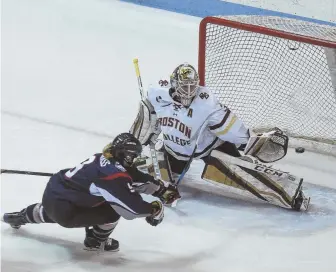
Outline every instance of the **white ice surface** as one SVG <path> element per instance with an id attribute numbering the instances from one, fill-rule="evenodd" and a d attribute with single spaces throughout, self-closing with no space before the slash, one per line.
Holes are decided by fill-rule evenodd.
<path id="1" fill-rule="evenodd" d="M 98 151 L 117 134 L 128 129 L 136 114 L 139 97 L 132 61 L 133 57 L 138 57 L 145 86 L 162 78 L 167 78 L 172 69 L 179 63 L 186 61 L 197 64 L 198 23 L 200 19 L 108 0 L 94 1 L 84 0 L 70 1 L 32 0 L 26 1 L 4 0 L 2 7 L 1 164 L 4 168 L 51 172 L 75 165 L 89 155 Z M 157 227 L 151 227 L 142 219 L 131 221 L 121 220 L 113 235 L 121 244 L 120 253 L 98 255 L 81 250 L 85 232 L 80 229 L 65 229 L 56 225 L 27 225 L 16 231 L 1 223 L 1 270 L 14 271 L 157 271 L 259 270 L 284 271 L 336 270 L 334 247 L 336 236 L 336 159 L 311 153 L 297 154 L 290 149 L 288 156 L 275 166 L 306 178 L 305 190 L 312 198 L 311 210 L 307 213 L 297 213 L 262 204 L 257 204 L 223 197 L 220 189 L 199 180 L 202 164 L 196 161 L 181 188 L 183 197 L 176 209 L 166 209 L 164 222 Z M 40 201 L 47 179 L 43 177 L 3 174 L 1 178 L 1 213 L 20 210 L 30 204 Z"/>
<path id="2" fill-rule="evenodd" d="M 314 0 L 225 0 L 226 2 L 230 2 L 240 4 L 276 11 L 293 14 L 310 18 L 333 22 L 336 23 L 336 2 L 333 0 L 322 0 L 318 2 Z"/>

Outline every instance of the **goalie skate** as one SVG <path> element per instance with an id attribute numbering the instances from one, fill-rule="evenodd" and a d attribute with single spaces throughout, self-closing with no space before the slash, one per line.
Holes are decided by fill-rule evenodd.
<path id="1" fill-rule="evenodd" d="M 306 211 L 309 209 L 310 201 L 310 196 L 309 198 L 305 197 L 304 192 L 303 194 L 302 187 L 303 179 L 301 179 L 296 192 L 293 198 L 293 203 L 292 205 L 293 209 L 298 211 L 302 210 Z"/>

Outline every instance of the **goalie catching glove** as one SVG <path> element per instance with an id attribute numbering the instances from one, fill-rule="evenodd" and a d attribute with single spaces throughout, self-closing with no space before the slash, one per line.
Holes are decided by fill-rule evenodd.
<path id="1" fill-rule="evenodd" d="M 244 150 L 244 154 L 252 156 L 256 158 L 260 161 L 264 163 L 268 163 L 277 161 L 281 159 L 286 155 L 288 147 L 288 136 L 283 133 L 283 131 L 278 128 L 271 129 L 271 131 L 256 135 L 251 135 L 247 144 Z"/>
<path id="2" fill-rule="evenodd" d="M 141 143 L 142 145 L 146 146 L 151 143 L 155 143 L 161 131 L 159 126 L 157 122 L 157 118 L 156 113 L 151 103 L 146 99 L 141 101 L 139 105 L 139 111 L 137 116 L 129 132 L 134 135 Z"/>

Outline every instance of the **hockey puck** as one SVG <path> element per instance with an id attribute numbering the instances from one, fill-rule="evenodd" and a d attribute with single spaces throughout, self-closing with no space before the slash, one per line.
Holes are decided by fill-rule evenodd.
<path id="1" fill-rule="evenodd" d="M 298 147 L 295 149 L 296 153 L 302 153 L 306 150 L 302 147 Z"/>

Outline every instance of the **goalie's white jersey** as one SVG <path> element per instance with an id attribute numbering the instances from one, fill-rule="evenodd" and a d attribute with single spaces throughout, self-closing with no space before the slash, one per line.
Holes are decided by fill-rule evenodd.
<path id="1" fill-rule="evenodd" d="M 221 105 L 215 96 L 205 87 L 200 87 L 191 105 L 187 108 L 181 104 L 173 100 L 169 94 L 169 88 L 161 87 L 151 87 L 148 91 L 148 99 L 153 106 L 157 115 L 157 122 L 161 128 L 165 147 L 168 152 L 178 159 L 183 160 L 188 160 L 194 149 L 200 129 L 207 119 L 207 126 L 201 133 L 202 135 L 199 140 L 198 147 L 195 154 L 195 158 L 201 158 L 209 154 L 213 148 L 219 146 L 224 140 L 238 145 L 246 144 L 249 138 L 248 130 L 240 120 L 226 107 Z"/>

